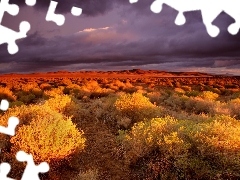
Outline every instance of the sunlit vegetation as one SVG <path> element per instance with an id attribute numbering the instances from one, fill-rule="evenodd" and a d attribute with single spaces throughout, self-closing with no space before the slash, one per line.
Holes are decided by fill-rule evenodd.
<path id="1" fill-rule="evenodd" d="M 11 176 L 20 178 L 25 165 L 15 161 L 15 155 L 18 150 L 23 150 L 32 154 L 36 163 L 44 161 L 49 162 L 51 169 L 47 174 L 41 175 L 41 179 L 52 180 L 73 179 L 71 180 L 126 179 L 166 180 L 173 179 L 240 179 L 240 77 L 177 77 L 156 77 L 153 70 L 146 75 L 146 71 L 134 70 L 133 71 L 113 72 L 111 77 L 108 73 L 94 76 L 81 77 L 65 75 L 26 77 L 1 77 L 0 90 L 0 99 L 6 99 L 11 103 L 8 111 L 0 113 L 0 125 L 7 126 L 9 116 L 15 116 L 20 119 L 20 123 L 16 130 L 16 135 L 12 137 L 1 134 L 0 139 L 1 157 L 3 162 L 10 162 L 12 166 Z"/>

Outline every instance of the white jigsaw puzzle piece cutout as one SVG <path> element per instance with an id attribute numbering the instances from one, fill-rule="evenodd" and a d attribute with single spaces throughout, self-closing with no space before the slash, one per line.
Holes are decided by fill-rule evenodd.
<path id="1" fill-rule="evenodd" d="M 71 10 L 71 14 L 75 16 L 80 16 L 82 13 L 82 9 L 77 7 L 73 6 Z"/>
<path id="2" fill-rule="evenodd" d="M 30 24 L 28 22 L 24 21 L 20 23 L 19 32 L 16 32 L 4 26 L 0 25 L 0 44 L 8 43 L 8 51 L 10 54 L 14 54 L 17 53 L 19 48 L 18 47 L 16 44 L 16 40 L 21 39 L 27 37 L 27 33 L 30 29 Z"/>
<path id="3" fill-rule="evenodd" d="M 13 117 L 13 116 L 9 118 L 8 121 L 8 127 L 6 127 L 0 126 L 0 133 L 2 133 L 8 135 L 13 136 L 15 135 L 15 131 L 16 127 L 19 123 L 19 119 L 17 117 Z M 4 98 L 1 102 L 0 107 L 1 110 L 6 111 L 9 107 L 9 102 L 6 100 Z"/>
<path id="4" fill-rule="evenodd" d="M 138 2 L 138 0 L 130 0 L 128 1 L 132 4 Z"/>
<path id="5" fill-rule="evenodd" d="M 29 6 L 34 6 L 36 4 L 36 0 L 25 0 L 25 3 Z"/>
<path id="6" fill-rule="evenodd" d="M 156 13 L 160 13 L 162 9 L 162 5 L 165 4 L 173 8 L 179 12 L 176 18 L 175 23 L 177 25 L 181 25 L 185 24 L 186 20 L 184 14 L 182 13 L 192 11 L 201 10 L 201 11 L 203 22 L 209 35 L 212 37 L 215 37 L 219 35 L 220 29 L 216 26 L 212 24 L 219 14 L 224 11 L 226 13 L 230 16 L 235 19 L 235 23 L 231 24 L 228 28 L 228 32 L 233 35 L 235 35 L 239 32 L 240 26 L 240 11 L 238 10 L 240 6 L 240 1 L 238 0 L 155 0 L 152 4 L 150 8 L 152 12 Z M 138 0 L 129 0 L 130 3 L 134 3 L 138 2 Z"/>
<path id="7" fill-rule="evenodd" d="M 11 169 L 11 165 L 8 163 L 7 163 L 4 162 L 0 164 L 0 180 L 16 180 L 8 177 L 7 176 Z"/>
<path id="8" fill-rule="evenodd" d="M 22 177 L 21 180 L 40 180 L 39 175 L 39 173 L 44 173 L 48 172 L 50 168 L 48 164 L 49 163 L 43 162 L 38 165 L 35 165 L 33 158 L 34 157 L 30 154 L 28 154 L 23 151 L 18 151 L 16 155 L 16 159 L 21 162 L 27 162 L 27 164 Z"/>
<path id="9" fill-rule="evenodd" d="M 19 123 L 19 119 L 17 117 L 13 117 L 13 116 L 9 118 L 8 121 L 8 127 L 6 127 L 0 126 L 0 133 L 2 133 L 8 135 L 13 136 L 15 135 L 15 131 L 16 127 Z"/>
<path id="10" fill-rule="evenodd" d="M 62 26 L 65 22 L 65 18 L 64 15 L 59 14 L 55 14 L 55 10 L 57 6 L 58 2 L 54 1 L 51 1 L 46 17 L 46 21 L 51 21 L 55 22 L 58 26 Z"/>
<path id="11" fill-rule="evenodd" d="M 0 5 L 0 24 L 2 21 L 2 19 L 5 12 L 8 12 L 10 15 L 15 16 L 19 13 L 19 7 L 17 5 L 13 4 L 9 4 L 9 0 L 1 0 Z"/>
<path id="12" fill-rule="evenodd" d="M 6 111 L 9 107 L 9 102 L 7 100 L 3 99 L 4 100 L 1 100 L 0 108 L 2 111 Z"/>
<path id="13" fill-rule="evenodd" d="M 8 44 L 8 51 L 10 54 L 14 54 L 18 52 L 18 46 L 17 46 L 15 41 L 26 37 L 26 33 L 30 30 L 30 24 L 27 22 L 23 21 L 21 22 L 19 27 L 20 31 L 18 32 L 16 32 L 6 27 L 1 25 L 2 19 L 5 12 L 7 12 L 11 15 L 16 16 L 19 12 L 19 8 L 17 5 L 13 4 L 9 4 L 9 0 L 1 0 L 0 5 L 0 45 L 6 43 Z M 35 0 L 26 0 L 26 3 L 30 5 L 34 5 L 34 1 L 37 1 Z"/>

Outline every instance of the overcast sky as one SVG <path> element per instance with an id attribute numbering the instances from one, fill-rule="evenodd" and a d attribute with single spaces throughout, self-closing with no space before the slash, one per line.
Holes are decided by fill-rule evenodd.
<path id="1" fill-rule="evenodd" d="M 199 11 L 185 13 L 187 21 L 185 25 L 181 26 L 174 25 L 174 21 L 178 12 L 165 4 L 161 13 L 155 14 L 150 10 L 150 6 L 153 0 L 139 0 L 139 2 L 131 5 L 128 0 L 60 0 L 55 12 L 64 14 L 66 18 L 64 26 L 58 26 L 53 22 L 46 22 L 45 18 L 51 0 L 38 0 L 34 7 L 29 7 L 25 6 L 24 0 L 10 0 L 10 3 L 17 3 L 20 7 L 20 13 L 14 17 L 6 13 L 4 14 L 2 25 L 6 26 L 18 32 L 20 22 L 24 20 L 29 21 L 31 25 L 31 29 L 28 34 L 28 37 L 22 40 L 18 40 L 19 50 L 18 54 L 12 55 L 8 54 L 6 44 L 0 46 L 0 73 L 21 73 L 40 72 L 64 70 L 74 71 L 87 70 L 117 70 L 138 68 L 143 69 L 156 69 L 170 71 L 196 71 L 221 74 L 229 73 L 231 74 L 240 75 L 240 33 L 234 36 L 228 33 L 227 28 L 235 20 L 223 12 L 214 22 L 221 30 L 219 36 L 215 38 L 209 36 L 202 21 L 201 12 Z M 70 13 L 72 5 L 82 8 L 83 13 L 80 17 L 75 17 Z"/>

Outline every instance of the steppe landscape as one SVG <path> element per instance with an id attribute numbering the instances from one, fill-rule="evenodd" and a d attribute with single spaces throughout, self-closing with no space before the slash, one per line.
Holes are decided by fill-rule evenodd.
<path id="1" fill-rule="evenodd" d="M 44 73 L 22 74 L 6 74 L 0 76 L 0 99 L 7 99 L 10 103 L 10 107 L 7 112 L 0 111 L 0 124 L 6 126 L 10 116 L 15 116 L 20 119 L 20 123 L 16 130 L 16 135 L 12 137 L 0 134 L 1 161 L 10 162 L 12 166 L 10 177 L 16 177 L 20 178 L 25 166 L 14 159 L 17 151 L 22 150 L 33 155 L 36 163 L 47 161 L 50 165 L 50 172 L 40 175 L 41 179 L 48 180 L 61 180 L 65 179 L 80 180 L 114 180 L 145 179 L 149 180 L 162 179 L 240 179 L 240 121 L 240 76 L 223 76 L 192 72 L 166 72 L 162 71 L 133 69 L 133 70 L 103 72 L 99 71 L 70 72 L 64 71 Z"/>

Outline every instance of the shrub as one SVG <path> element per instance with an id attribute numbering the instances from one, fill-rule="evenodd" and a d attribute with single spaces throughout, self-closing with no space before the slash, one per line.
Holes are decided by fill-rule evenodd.
<path id="1" fill-rule="evenodd" d="M 54 97 L 58 96 L 63 95 L 63 87 L 61 86 L 57 88 L 53 88 L 50 90 L 46 90 L 45 89 L 44 94 L 48 99 L 50 97 Z"/>
<path id="2" fill-rule="evenodd" d="M 23 124 L 28 124 L 34 119 L 38 116 L 40 117 L 40 116 L 44 117 L 49 115 L 54 116 L 61 116 L 61 114 L 65 114 L 65 113 L 68 108 L 68 106 L 71 102 L 71 98 L 68 96 L 63 95 L 65 96 L 59 96 L 55 97 L 43 102 L 36 105 L 31 105 L 25 106 L 27 105 L 22 105 L 22 102 L 18 102 L 18 101 L 11 103 L 10 104 L 10 105 L 15 107 L 8 109 L 4 114 L 0 116 L 0 124 L 6 126 L 8 121 L 8 117 L 14 116 L 18 117 L 20 121 L 20 125 Z"/>
<path id="3" fill-rule="evenodd" d="M 65 111 L 66 106 L 70 104 L 71 102 L 71 97 L 67 95 L 57 95 L 53 98 L 51 98 L 45 102 L 44 106 L 47 106 L 53 110 L 61 113 L 64 113 Z"/>
<path id="4" fill-rule="evenodd" d="M 8 119 L 12 116 L 18 117 L 20 121 L 20 124 L 30 123 L 32 117 L 36 115 L 36 112 L 41 112 L 42 108 L 41 107 L 37 108 L 36 107 L 36 106 L 29 105 L 29 106 L 24 105 L 22 102 L 17 101 L 9 104 L 11 105 L 9 106 L 15 106 L 13 107 L 8 109 L 5 113 L 0 116 L 0 124 L 3 126 L 7 126 L 8 122 Z"/>
<path id="5" fill-rule="evenodd" d="M 10 107 L 21 106 L 25 104 L 21 101 L 15 101 L 10 103 Z"/>
<path id="6" fill-rule="evenodd" d="M 128 158 L 131 160 L 136 159 L 145 155 L 155 149 L 165 136 L 165 135 L 169 135 L 169 133 L 174 132 L 176 128 L 177 122 L 174 118 L 168 117 L 164 118 L 156 118 L 152 119 L 149 121 L 136 123 L 132 128 L 129 134 L 124 134 L 126 133 L 120 131 L 120 136 L 122 136 L 127 149 L 128 149 Z"/>
<path id="7" fill-rule="evenodd" d="M 169 107 L 173 110 L 178 110 L 185 109 L 185 103 L 187 102 L 188 98 L 187 96 L 183 95 L 184 96 L 179 96 L 175 94 L 173 94 L 163 101 L 165 106 Z"/>
<path id="8" fill-rule="evenodd" d="M 192 136 L 194 141 L 198 148 L 198 155 L 202 157 L 206 161 L 210 164 L 212 169 L 209 170 L 212 177 L 216 177 L 217 173 L 221 179 L 231 179 L 231 177 L 239 179 L 240 175 L 239 171 L 240 165 L 240 156 L 239 152 L 240 146 L 240 122 L 235 119 L 228 116 L 216 116 L 212 122 L 201 125 L 201 129 Z"/>
<path id="9" fill-rule="evenodd" d="M 78 130 L 74 124 L 72 123 L 71 118 L 67 118 L 58 113 L 56 115 L 50 114 L 43 116 L 37 115 L 32 120 L 29 125 L 23 125 L 17 130 L 16 135 L 11 138 L 10 141 L 13 145 L 12 148 L 12 152 L 15 154 L 18 150 L 22 150 L 33 155 L 35 161 L 40 162 L 45 161 L 51 163 L 56 163 L 74 153 L 74 152 L 83 150 L 85 145 L 85 139 L 83 136 L 83 132 Z"/>
<path id="10" fill-rule="evenodd" d="M 154 179 L 235 179 L 239 179 L 240 175 L 239 171 L 240 165 L 240 156 L 239 152 L 240 146 L 240 122 L 231 117 L 222 115 L 210 118 L 204 122 L 196 122 L 189 120 L 177 120 L 170 117 L 162 118 L 155 118 L 148 121 L 136 123 L 130 132 L 120 131 L 119 137 L 125 149 L 126 158 L 132 167 L 141 166 L 141 172 L 145 178 Z"/>
<path id="11" fill-rule="evenodd" d="M 154 104 L 159 105 L 159 104 L 161 100 L 161 93 L 159 92 L 149 92 L 151 93 L 147 93 L 147 97 L 149 98 L 150 102 L 152 102 Z"/>
<path id="12" fill-rule="evenodd" d="M 42 98 L 43 92 L 40 88 L 36 87 L 38 88 L 34 88 L 30 91 L 32 91 L 32 95 L 33 93 L 36 97 L 40 98 L 41 96 Z"/>
<path id="13" fill-rule="evenodd" d="M 51 85 L 47 83 L 44 83 L 40 85 L 40 89 L 43 90 L 49 90 L 53 87 Z"/>
<path id="14" fill-rule="evenodd" d="M 230 113 L 231 116 L 237 118 L 235 119 L 240 119 L 240 110 L 239 112 L 240 106 L 240 98 L 236 98 L 238 99 L 234 99 L 230 101 L 227 103 Z"/>
<path id="15" fill-rule="evenodd" d="M 31 94 L 21 96 L 18 100 L 26 104 L 33 102 L 33 100 L 34 100 L 36 96 L 35 95 L 30 93 Z"/>
<path id="16" fill-rule="evenodd" d="M 187 86 L 181 86 L 181 88 L 185 91 L 191 91 L 193 89 L 191 87 Z"/>
<path id="17" fill-rule="evenodd" d="M 101 88 L 97 81 L 90 81 L 86 83 L 85 83 L 83 87 L 83 89 L 89 92 L 96 92 L 101 91 Z"/>
<path id="18" fill-rule="evenodd" d="M 121 113 L 121 115 L 129 118 L 134 122 L 132 123 L 143 120 L 145 118 L 150 118 L 155 116 L 157 111 L 157 107 L 153 104 L 150 102 L 148 98 L 139 93 L 134 93 L 132 94 L 125 94 L 120 96 L 116 101 L 114 105 L 115 106 L 117 111 Z"/>
<path id="19" fill-rule="evenodd" d="M 28 83 L 23 86 L 22 85 L 22 90 L 25 92 L 29 92 L 36 88 L 38 88 L 38 84 L 35 82 L 30 82 Z"/>
<path id="20" fill-rule="evenodd" d="M 202 114 L 200 113 L 202 113 L 214 115 L 215 111 L 214 111 L 216 104 L 217 103 L 212 101 L 206 100 L 201 99 L 203 98 L 195 97 L 191 97 L 186 101 L 185 105 L 186 107 L 186 111 L 190 113 Z"/>
<path id="21" fill-rule="evenodd" d="M 193 91 L 189 91 L 184 94 L 187 95 L 189 97 L 197 97 L 200 93 L 201 92 L 197 91 L 191 90 Z"/>
<path id="22" fill-rule="evenodd" d="M 217 99 L 219 95 L 213 92 L 209 91 L 205 91 L 201 93 L 200 96 L 201 97 L 204 99 L 209 100 L 216 100 Z"/>
<path id="23" fill-rule="evenodd" d="M 182 88 L 178 87 L 174 89 L 175 92 L 179 94 L 185 94 L 185 92 Z"/>
<path id="24" fill-rule="evenodd" d="M 0 87 L 0 99 L 6 99 L 10 101 L 15 101 L 16 99 L 16 97 L 10 89 L 6 87 Z"/>

